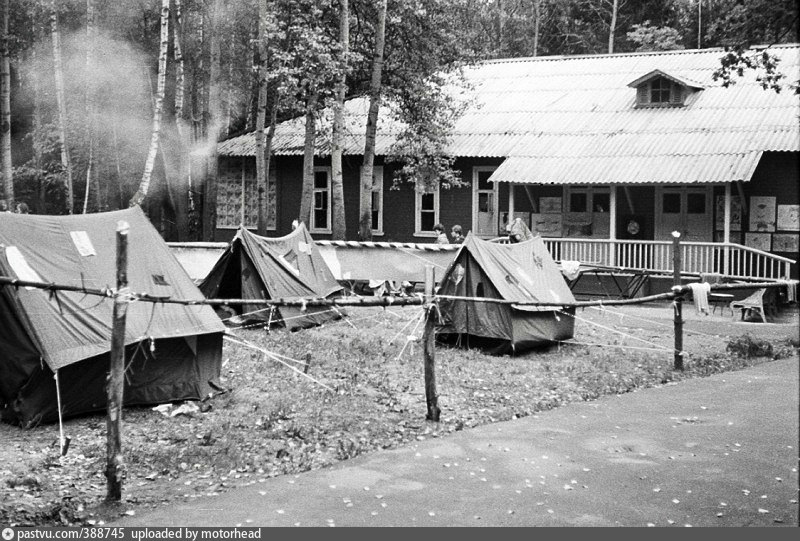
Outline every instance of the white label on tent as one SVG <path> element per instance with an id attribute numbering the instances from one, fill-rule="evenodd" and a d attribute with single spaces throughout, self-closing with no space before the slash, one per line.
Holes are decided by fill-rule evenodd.
<path id="1" fill-rule="evenodd" d="M 80 255 L 84 257 L 91 256 L 95 256 L 96 252 L 90 239 L 86 231 L 70 231 L 70 235 L 74 244 Z"/>
<path id="2" fill-rule="evenodd" d="M 304 242 L 300 241 L 298 244 L 298 251 L 301 253 L 311 254 L 311 249 L 310 245 Z"/>
<path id="3" fill-rule="evenodd" d="M 7 260 L 13 271 L 19 280 L 35 282 L 41 282 L 43 281 L 36 272 L 32 269 L 23 255 L 16 246 L 8 246 L 5 251 Z M 30 287 L 25 288 L 29 290 L 36 288 Z"/>

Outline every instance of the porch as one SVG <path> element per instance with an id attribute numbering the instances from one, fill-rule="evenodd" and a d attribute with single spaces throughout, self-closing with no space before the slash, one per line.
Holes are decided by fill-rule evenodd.
<path id="1" fill-rule="evenodd" d="M 673 274 L 672 245 L 671 241 L 568 238 L 543 238 L 545 243 L 555 261 L 577 261 L 582 264 L 612 268 L 616 271 L 647 272 L 653 274 Z M 797 262 L 790 259 L 739 244 L 686 241 L 681 243 L 681 273 L 685 275 L 718 274 L 730 279 L 755 280 L 788 280 L 791 276 L 791 266 Z"/>

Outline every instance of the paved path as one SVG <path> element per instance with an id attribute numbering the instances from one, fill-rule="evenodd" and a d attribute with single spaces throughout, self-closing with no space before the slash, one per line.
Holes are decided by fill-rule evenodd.
<path id="1" fill-rule="evenodd" d="M 530 417 L 481 427 L 344 462 L 332 468 L 266 480 L 221 495 L 171 505 L 120 520 L 119 525 L 136 526 L 552 526 L 749 526 L 798 525 L 798 362 L 796 358 L 767 363 L 754 368 L 567 406 Z"/>

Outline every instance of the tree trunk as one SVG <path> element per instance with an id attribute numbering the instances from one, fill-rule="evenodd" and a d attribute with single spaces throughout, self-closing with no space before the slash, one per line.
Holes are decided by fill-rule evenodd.
<path id="1" fill-rule="evenodd" d="M 311 219 L 314 179 L 314 163 L 316 128 L 316 110 L 318 95 L 316 91 L 312 91 L 306 104 L 305 141 L 304 147 L 303 174 L 300 211 L 298 217 L 299 221 L 303 222 L 309 227 L 311 227 Z"/>
<path id="2" fill-rule="evenodd" d="M 73 187 L 72 165 L 69 153 L 66 130 L 67 116 L 67 111 L 62 62 L 60 36 L 57 9 L 58 4 L 57 0 L 52 0 L 50 15 L 56 95 L 58 109 L 59 139 L 61 150 L 61 162 L 66 175 L 67 203 L 67 210 L 69 214 L 73 213 L 74 196 Z"/>
<path id="3" fill-rule="evenodd" d="M 157 88 L 153 118 L 151 140 L 144 171 L 138 189 L 130 201 L 130 206 L 141 205 L 148 193 L 159 145 L 159 140 L 166 85 L 167 60 L 169 43 L 169 11 L 170 0 L 162 0 L 161 11 L 161 25 Z"/>
<path id="4" fill-rule="evenodd" d="M 265 145 L 265 125 L 268 87 L 267 76 L 267 36 L 266 29 L 267 7 L 267 0 L 259 0 L 258 36 L 257 40 L 259 52 L 258 77 L 258 94 L 255 124 L 256 164 L 256 183 L 258 198 L 257 234 L 264 236 L 267 234 L 267 187 L 268 170 L 266 165 L 267 159 Z"/>
<path id="5" fill-rule="evenodd" d="M 538 49 L 540 33 L 541 15 L 541 0 L 534 0 L 534 32 L 533 55 L 534 57 L 538 56 Z"/>
<path id="6" fill-rule="evenodd" d="M 31 79 L 33 95 L 33 133 L 32 140 L 33 160 L 34 166 L 37 172 L 37 214 L 46 214 L 46 182 L 42 171 L 43 165 L 43 129 L 44 123 L 42 115 L 42 95 L 39 76 L 39 67 L 37 59 L 36 47 L 31 51 L 33 68 L 31 71 Z M 37 26 L 34 22 L 33 29 L 34 35 L 37 35 Z"/>
<path id="7" fill-rule="evenodd" d="M 10 77 L 9 38 L 9 0 L 3 0 L 2 7 L 2 20 L 0 41 L 0 163 L 3 179 L 2 183 L 3 189 L 3 198 L 6 203 L 6 207 L 10 210 L 15 198 L 14 191 L 11 151 L 11 134 Z"/>
<path id="8" fill-rule="evenodd" d="M 207 159 L 207 168 L 204 188 L 203 221 L 204 241 L 213 241 L 215 237 L 217 214 L 216 210 L 218 162 L 217 151 L 217 145 L 222 126 L 222 108 L 220 76 L 220 23 L 223 12 L 220 0 L 214 0 L 212 8 L 211 21 L 211 28 L 209 34 L 209 49 L 210 53 L 209 64 L 208 99 L 206 142 L 210 150 Z"/>
<path id="9" fill-rule="evenodd" d="M 254 69 L 254 76 L 249 80 L 248 96 L 246 104 L 246 111 L 245 132 L 255 131 L 258 102 L 258 95 L 260 87 L 260 69 Z M 256 54 L 260 46 L 260 37 L 259 29 L 261 25 L 260 20 L 261 14 L 255 25 L 255 30 L 251 31 L 250 41 L 251 45 L 248 49 L 248 55 L 247 66 L 256 66 Z M 264 0 L 259 0 L 259 10 L 261 6 Z"/>
<path id="10" fill-rule="evenodd" d="M 370 100 L 365 135 L 365 146 L 361 176 L 359 235 L 360 240 L 372 240 L 372 207 L 371 194 L 373 182 L 373 173 L 377 124 L 381 93 L 381 80 L 384 57 L 385 25 L 387 13 L 387 0 L 381 0 L 378 12 L 378 18 L 376 27 L 375 48 L 372 69 L 370 89 Z"/>
<path id="11" fill-rule="evenodd" d="M 165 169 L 166 177 L 172 188 L 171 192 L 174 207 L 177 241 L 193 240 L 190 229 L 189 220 L 191 189 L 191 177 L 189 155 L 189 129 L 184 119 L 185 85 L 185 69 L 182 51 L 183 30 L 182 23 L 182 9 L 181 0 L 174 0 L 173 25 L 173 53 L 175 74 L 174 79 L 174 113 L 170 118 L 175 123 L 169 122 L 167 133 L 170 144 L 162 146 L 162 153 L 165 147 L 170 149 L 169 161 L 171 165 L 171 170 Z"/>
<path id="12" fill-rule="evenodd" d="M 613 0 L 612 10 L 612 14 L 609 32 L 608 45 L 608 53 L 611 54 L 614 52 L 614 40 L 616 27 L 617 23 L 618 7 L 618 0 Z"/>
<path id="13" fill-rule="evenodd" d="M 332 239 L 337 240 L 346 240 L 346 218 L 344 202 L 342 162 L 343 147 L 342 142 L 342 134 L 344 110 L 344 103 L 347 89 L 346 84 L 349 47 L 349 0 L 339 0 L 340 12 L 339 16 L 341 55 L 341 66 L 342 72 L 336 88 L 336 98 L 334 106 L 334 115 L 332 132 L 331 155 L 332 179 Z"/>
<path id="14" fill-rule="evenodd" d="M 93 71 L 94 63 L 93 56 L 95 44 L 94 5 L 94 0 L 86 0 L 86 76 L 85 103 L 86 129 L 88 144 L 88 152 L 86 174 L 86 180 L 82 214 L 86 214 L 88 210 L 89 199 L 93 176 L 94 146 L 94 82 Z M 96 195 L 98 200 L 98 211 L 100 206 L 99 201 L 100 196 L 99 189 Z"/>

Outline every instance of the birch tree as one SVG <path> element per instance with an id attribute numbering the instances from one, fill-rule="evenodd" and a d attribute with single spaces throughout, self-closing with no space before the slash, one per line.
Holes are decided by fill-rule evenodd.
<path id="1" fill-rule="evenodd" d="M 332 198 L 332 239 L 337 240 L 344 240 L 346 236 L 346 219 L 343 186 L 343 175 L 342 168 L 344 103 L 347 90 L 347 83 L 346 85 L 349 48 L 349 0 L 339 0 L 339 24 L 340 58 L 342 72 L 337 84 L 334 107 L 331 148 L 331 160 L 332 176 L 331 180 Z"/>
<path id="2" fill-rule="evenodd" d="M 369 95 L 369 106 L 365 134 L 365 146 L 360 181 L 361 188 L 360 203 L 359 238 L 363 240 L 372 240 L 372 197 L 373 175 L 377 126 L 381 95 L 381 82 L 384 59 L 385 34 L 387 11 L 387 0 L 381 0 L 378 6 L 373 59 Z"/>
<path id="3" fill-rule="evenodd" d="M 159 147 L 159 139 L 166 88 L 166 77 L 169 42 L 169 30 L 170 0 L 162 0 L 160 15 L 160 46 L 159 51 L 157 87 L 154 108 L 150 145 L 142 177 L 138 189 L 129 202 L 130 206 L 141 205 L 147 195 L 151 182 L 155 162 Z"/>
<path id="4" fill-rule="evenodd" d="M 9 40 L 9 0 L 2 0 L 2 23 L 0 27 L 0 168 L 2 168 L 2 177 L 3 195 L 7 208 L 11 208 L 14 201 L 14 192 L 11 150 L 11 113 L 10 98 L 11 90 Z"/>

